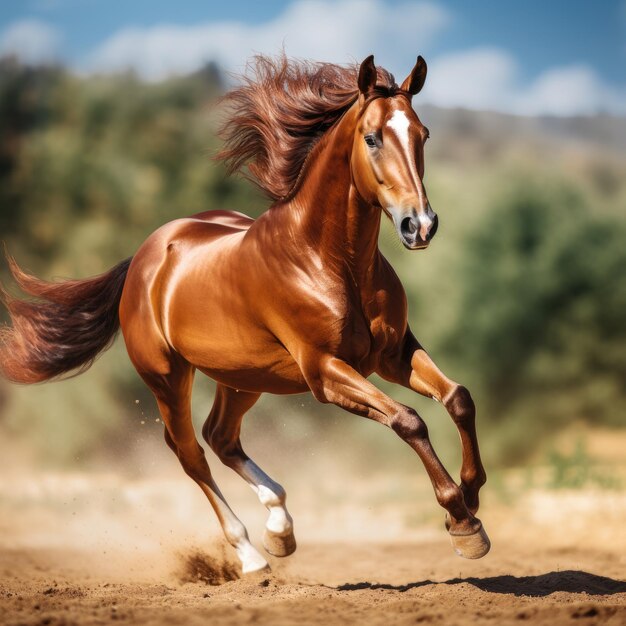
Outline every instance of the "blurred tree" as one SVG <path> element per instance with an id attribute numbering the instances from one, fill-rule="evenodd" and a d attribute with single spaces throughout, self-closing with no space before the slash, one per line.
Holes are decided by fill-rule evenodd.
<path id="1" fill-rule="evenodd" d="M 443 344 L 447 352 L 474 380 L 470 383 L 477 392 L 482 418 L 490 421 L 491 430 L 500 430 L 502 437 L 493 437 L 500 448 L 492 453 L 501 460 L 513 462 L 531 451 L 536 436 L 581 418 L 592 422 L 619 425 L 626 393 L 626 326 L 623 319 L 626 308 L 626 225 L 594 216 L 581 195 L 567 186 L 540 188 L 526 182 L 514 185 L 512 190 L 484 216 L 478 229 L 468 238 L 460 272 L 461 302 L 456 323 Z"/>

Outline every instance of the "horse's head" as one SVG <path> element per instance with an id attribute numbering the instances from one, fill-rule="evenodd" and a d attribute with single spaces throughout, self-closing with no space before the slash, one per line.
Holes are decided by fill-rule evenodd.
<path id="1" fill-rule="evenodd" d="M 424 145 L 429 135 L 428 130 L 421 122 L 411 105 L 411 98 L 421 90 L 425 81 L 427 70 L 426 61 L 419 55 L 416 65 L 395 94 L 376 87 L 377 72 L 371 55 L 361 64 L 358 77 L 360 111 L 355 133 L 351 165 L 354 183 L 360 195 L 372 205 L 379 206 L 392 219 L 402 243 L 409 249 L 421 249 L 427 247 L 437 230 L 438 220 L 429 203 L 423 182 L 424 172 Z"/>

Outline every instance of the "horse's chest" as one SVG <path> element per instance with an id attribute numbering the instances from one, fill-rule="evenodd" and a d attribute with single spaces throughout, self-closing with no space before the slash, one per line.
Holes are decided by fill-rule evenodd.
<path id="1" fill-rule="evenodd" d="M 373 294 L 371 298 L 352 314 L 349 326 L 349 343 L 351 347 L 352 357 L 357 361 L 374 363 L 380 353 L 391 349 L 397 345 L 402 336 L 402 316 L 394 313 L 394 308 L 390 305 L 386 292 L 382 291 Z"/>
<path id="2" fill-rule="evenodd" d="M 391 320 L 381 315 L 370 321 L 370 330 L 372 341 L 371 352 L 378 353 L 396 345 L 400 338 L 399 333 L 399 329 L 393 324 Z"/>

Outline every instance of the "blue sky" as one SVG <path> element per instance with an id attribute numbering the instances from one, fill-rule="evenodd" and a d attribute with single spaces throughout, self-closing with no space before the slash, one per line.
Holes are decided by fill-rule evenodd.
<path id="1" fill-rule="evenodd" d="M 132 67 L 149 80 L 194 69 L 207 60 L 215 60 L 226 69 L 238 71 L 254 51 L 277 52 L 284 43 L 288 54 L 339 62 L 361 59 L 371 52 L 400 79 L 409 70 L 417 52 L 426 56 L 431 72 L 422 98 L 439 105 L 503 110 L 529 114 L 550 113 L 559 115 L 605 111 L 626 115 L 626 0 L 581 1 L 577 0 L 472 1 L 330 0 L 280 0 L 213 2 L 194 0 L 42 0 L 3 1 L 0 5 L 0 53 L 14 52 L 27 61 L 61 60 L 81 73 L 106 72 Z"/>

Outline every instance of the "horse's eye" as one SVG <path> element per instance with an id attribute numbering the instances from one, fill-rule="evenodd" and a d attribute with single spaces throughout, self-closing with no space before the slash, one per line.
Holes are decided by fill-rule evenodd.
<path id="1" fill-rule="evenodd" d="M 378 145 L 377 139 L 375 134 L 371 133 L 364 137 L 366 144 L 371 148 L 376 148 Z"/>

